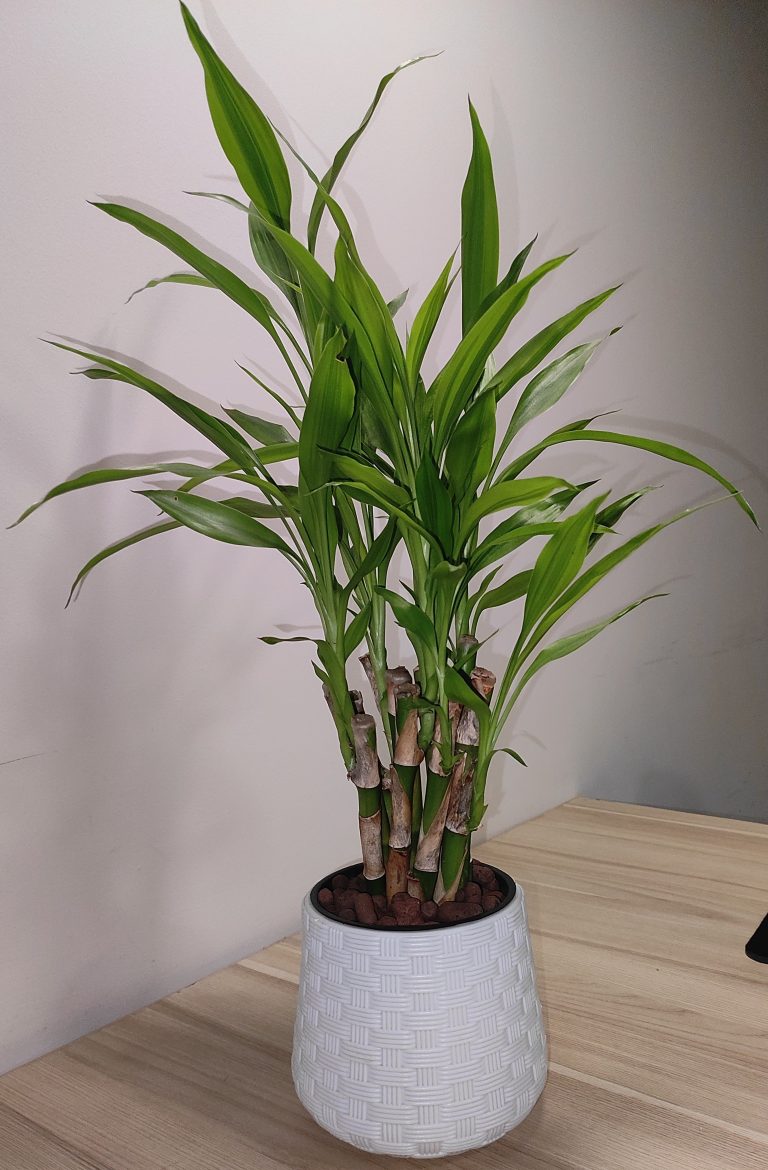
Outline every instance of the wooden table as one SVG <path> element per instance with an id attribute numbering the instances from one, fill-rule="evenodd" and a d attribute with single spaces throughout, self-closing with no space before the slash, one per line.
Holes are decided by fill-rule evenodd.
<path id="1" fill-rule="evenodd" d="M 768 968 L 746 960 L 743 944 L 768 907 L 768 826 L 578 798 L 497 838 L 478 852 L 519 878 L 527 892 L 540 985 L 551 1046 L 550 1077 L 542 1098 L 530 1117 L 508 1138 L 486 1149 L 437 1163 L 466 1170 L 765 1170 L 768 1165 Z M 398 1165 L 394 1159 L 366 1155 L 340 1143 L 315 1126 L 293 1095 L 288 1061 L 300 954 L 295 936 L 0 1079 L 0 1167 L 4 1170 L 340 1170 Z"/>

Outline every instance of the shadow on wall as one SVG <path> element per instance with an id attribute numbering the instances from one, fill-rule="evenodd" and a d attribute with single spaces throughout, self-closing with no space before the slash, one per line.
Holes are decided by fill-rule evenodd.
<path id="1" fill-rule="evenodd" d="M 764 808 L 755 808 L 754 793 L 756 785 L 747 779 L 740 782 L 729 779 L 714 791 L 705 777 L 697 784 L 688 773 L 671 770 L 639 770 L 635 775 L 627 774 L 626 761 L 618 760 L 615 770 L 603 769 L 592 782 L 583 785 L 583 796 L 648 805 L 677 811 L 712 815 L 764 823 L 768 821 L 768 787 L 765 792 Z"/>

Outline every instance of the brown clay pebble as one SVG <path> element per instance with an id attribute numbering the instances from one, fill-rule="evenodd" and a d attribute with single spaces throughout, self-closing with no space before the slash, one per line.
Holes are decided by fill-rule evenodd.
<path id="1" fill-rule="evenodd" d="M 348 886 L 349 883 L 346 875 L 340 874 L 336 874 L 331 881 L 332 890 L 345 890 Z"/>
<path id="2" fill-rule="evenodd" d="M 395 895 L 392 900 L 392 908 L 398 923 L 404 925 L 409 925 L 416 924 L 421 918 L 421 903 L 406 893 L 402 892 Z"/>
<path id="3" fill-rule="evenodd" d="M 391 915 L 383 915 L 378 920 L 378 925 L 382 927 L 393 927 L 397 926 L 397 921 L 395 917 Z"/>
<path id="4" fill-rule="evenodd" d="M 462 903 L 454 902 L 442 903 L 438 908 L 438 921 L 444 923 L 454 923 L 481 916 L 483 911 L 481 905 L 477 903 L 467 902 Z"/>
<path id="5" fill-rule="evenodd" d="M 357 918 L 353 909 L 344 909 L 339 912 L 338 917 L 344 921 L 352 923 L 357 923 Z"/>
<path id="6" fill-rule="evenodd" d="M 421 913 L 424 920 L 428 922 L 437 919 L 438 908 L 436 903 L 431 900 L 421 903 Z"/>
<path id="7" fill-rule="evenodd" d="M 465 889 L 461 888 L 456 894 L 455 901 L 458 903 L 462 903 L 466 902 Z"/>
<path id="8" fill-rule="evenodd" d="M 354 902 L 354 910 L 359 923 L 369 925 L 375 923 L 377 919 L 377 915 L 371 895 L 367 893 L 356 892 Z"/>
<path id="9" fill-rule="evenodd" d="M 358 875 L 349 881 L 348 888 L 357 892 L 368 892 L 368 884 L 366 880 L 362 875 Z"/>
<path id="10" fill-rule="evenodd" d="M 474 881 L 484 888 L 497 884 L 494 872 L 491 867 L 478 863 L 474 863 L 472 869 Z"/>
<path id="11" fill-rule="evenodd" d="M 335 891 L 334 899 L 334 903 L 337 913 L 341 914 L 341 911 L 354 909 L 356 895 L 355 891 L 347 889 L 339 890 Z"/>
<path id="12" fill-rule="evenodd" d="M 321 888 L 318 893 L 317 897 L 320 904 L 325 907 L 328 908 L 332 907 L 334 902 L 334 896 L 332 891 L 327 888 Z"/>
<path id="13" fill-rule="evenodd" d="M 373 904 L 379 914 L 383 914 L 387 912 L 387 903 L 386 896 L 382 894 L 374 894 L 372 897 Z"/>
<path id="14" fill-rule="evenodd" d="M 464 902 L 479 903 L 482 897 L 482 891 L 480 885 L 474 882 L 468 882 L 464 888 Z"/>
<path id="15" fill-rule="evenodd" d="M 484 894 L 481 901 L 481 905 L 484 912 L 488 912 L 495 909 L 499 904 L 501 900 L 500 896 L 497 896 L 493 894 Z"/>

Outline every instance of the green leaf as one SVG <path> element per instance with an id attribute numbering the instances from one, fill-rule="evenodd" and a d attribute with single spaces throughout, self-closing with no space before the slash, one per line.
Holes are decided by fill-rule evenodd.
<path id="1" fill-rule="evenodd" d="M 104 378 L 123 382 L 149 394 L 207 438 L 225 454 L 246 471 L 252 470 L 255 464 L 254 452 L 230 424 L 213 416 L 183 399 L 153 380 L 130 367 L 100 354 L 82 350 L 56 341 L 49 341 L 50 345 L 97 363 L 100 368 L 81 371 L 86 377 L 97 379 Z"/>
<path id="2" fill-rule="evenodd" d="M 529 382 L 522 394 L 515 408 L 508 432 L 505 436 L 505 443 L 510 440 L 529 422 L 553 406 L 560 400 L 583 370 L 601 342 L 595 341 L 580 345 L 554 361 Z"/>
<path id="3" fill-rule="evenodd" d="M 530 584 L 532 574 L 532 570 L 528 569 L 516 574 L 501 585 L 485 593 L 478 601 L 475 607 L 475 620 L 486 610 L 499 607 L 510 603 L 522 597 L 526 594 Z"/>
<path id="4" fill-rule="evenodd" d="M 450 273 L 455 257 L 455 251 L 440 273 L 435 283 L 416 314 L 406 347 L 406 363 L 409 385 L 414 388 L 428 346 L 437 324 L 452 284 Z"/>
<path id="5" fill-rule="evenodd" d="M 287 231 L 290 223 L 291 190 L 287 167 L 270 122 L 213 50 L 186 6 L 182 3 L 182 14 L 189 38 L 203 66 L 209 107 L 214 127 L 223 150 L 233 167 L 243 188 L 253 202 L 266 217 Z"/>
<path id="6" fill-rule="evenodd" d="M 546 522 L 515 525 L 510 531 L 503 531 L 506 525 L 499 525 L 490 538 L 483 540 L 471 558 L 469 568 L 469 577 L 473 576 L 536 537 L 553 535 L 557 530 L 559 524 Z"/>
<path id="7" fill-rule="evenodd" d="M 275 400 L 286 412 L 297 427 L 300 427 L 300 420 L 294 408 L 283 396 L 267 384 L 248 368 L 237 361 L 238 367 L 261 388 Z"/>
<path id="8" fill-rule="evenodd" d="M 140 293 L 163 284 L 170 283 L 201 286 L 201 287 L 214 288 L 216 287 L 209 279 L 196 273 L 179 272 L 170 274 L 166 276 L 152 279 L 142 286 L 131 293 L 126 302 L 127 304 L 136 296 Z"/>
<path id="9" fill-rule="evenodd" d="M 574 486 L 556 477 L 535 477 L 496 484 L 483 491 L 471 505 L 467 511 L 458 542 L 462 545 L 484 517 L 505 508 L 534 504 L 546 498 L 561 489 L 572 490 Z"/>
<path id="10" fill-rule="evenodd" d="M 475 109 L 470 100 L 469 107 L 472 131 L 472 154 L 461 198 L 462 235 L 461 248 L 462 310 L 463 334 L 467 333 L 477 317 L 481 305 L 497 285 L 499 256 L 499 227 L 497 201 L 490 150 Z"/>
<path id="11" fill-rule="evenodd" d="M 365 636 L 370 619 L 371 606 L 369 602 L 353 619 L 345 631 L 344 638 L 344 655 L 346 661 L 360 644 Z"/>
<path id="12" fill-rule="evenodd" d="M 338 452 L 333 454 L 333 468 L 337 480 L 348 488 L 355 487 L 366 490 L 370 497 L 370 501 L 379 506 L 396 510 L 407 510 L 412 502 L 408 492 L 399 485 L 390 481 L 376 468 L 351 454 Z"/>
<path id="13" fill-rule="evenodd" d="M 557 529 L 555 522 L 579 494 L 593 485 L 593 481 L 555 492 L 537 504 L 519 510 L 498 525 L 480 544 L 473 555 L 470 567 L 470 575 L 474 575 L 489 564 L 517 548 L 533 537 L 552 535 Z"/>
<path id="14" fill-rule="evenodd" d="M 547 542 L 536 560 L 526 594 L 526 601 L 519 641 L 520 646 L 525 636 L 545 610 L 559 597 L 577 575 L 586 558 L 598 508 L 604 497 L 590 502 L 569 519 L 561 523 L 556 532 Z"/>
<path id="15" fill-rule="evenodd" d="M 409 290 L 405 289 L 404 291 L 394 298 L 387 302 L 387 308 L 390 314 L 393 318 L 404 304 L 407 298 Z"/>
<path id="16" fill-rule="evenodd" d="M 344 599 L 348 598 L 363 580 L 375 572 L 379 567 L 390 559 L 398 542 L 397 525 L 391 518 L 371 544 L 362 560 L 350 578 L 343 592 Z"/>
<path id="17" fill-rule="evenodd" d="M 298 271 L 305 300 L 308 296 L 317 308 L 327 315 L 332 323 L 343 330 L 346 337 L 353 338 L 368 377 L 367 392 L 380 420 L 385 420 L 389 428 L 388 434 L 395 437 L 399 432 L 399 422 L 390 399 L 389 387 L 382 377 L 369 339 L 355 313 L 339 289 L 309 251 L 291 235 L 272 225 L 267 226 Z"/>
<path id="18" fill-rule="evenodd" d="M 554 642 L 540 653 L 523 675 L 511 697 L 505 711 L 510 711 L 525 686 L 538 671 L 551 662 L 569 655 L 586 644 L 606 628 L 646 602 L 667 595 L 663 594 L 653 594 L 632 603 L 609 617 L 582 631 L 564 637 Z"/>
<path id="19" fill-rule="evenodd" d="M 303 418 L 299 442 L 299 466 L 304 483 L 309 491 L 328 486 L 332 479 L 331 471 L 334 461 L 329 458 L 328 451 L 338 448 L 342 443 L 354 414 L 355 390 L 347 365 L 341 355 L 344 345 L 344 337 L 337 332 L 324 347 L 313 374 L 308 402 Z"/>
<path id="20" fill-rule="evenodd" d="M 159 509 L 183 525 L 201 534 L 223 542 L 237 545 L 273 548 L 295 561 L 296 555 L 281 537 L 265 525 L 228 504 L 198 496 L 169 491 L 151 490 L 138 493 L 156 504 Z"/>
<path id="21" fill-rule="evenodd" d="M 224 408 L 226 414 L 247 434 L 262 444 L 281 444 L 294 442 L 291 436 L 282 425 L 250 414 L 238 409 Z"/>
<path id="22" fill-rule="evenodd" d="M 166 521 L 151 526 L 111 544 L 92 557 L 79 571 L 70 589 L 65 608 L 69 606 L 78 588 L 94 568 L 108 558 L 129 547 L 150 538 L 181 527 L 178 521 Z"/>
<path id="23" fill-rule="evenodd" d="M 496 428 L 496 400 L 494 394 L 483 392 L 474 401 L 460 419 L 446 449 L 445 458 L 445 470 L 457 500 L 461 502 L 472 496 L 488 474 L 492 465 Z"/>
<path id="24" fill-rule="evenodd" d="M 525 263 L 538 238 L 537 233 L 518 253 L 513 260 L 507 273 L 503 280 L 498 287 L 500 292 L 506 291 L 505 289 L 519 280 L 522 274 Z"/>
<path id="25" fill-rule="evenodd" d="M 266 519 L 282 518 L 286 516 L 288 510 L 281 504 L 267 503 L 248 497 L 229 497 L 224 502 L 228 507 L 233 508 L 249 516 Z M 286 492 L 295 491 L 295 489 L 283 487 L 278 490 L 281 495 Z"/>
<path id="26" fill-rule="evenodd" d="M 428 451 L 424 451 L 415 478 L 415 490 L 420 516 L 425 526 L 434 536 L 443 549 L 450 550 L 454 521 L 454 504 L 448 491 L 442 481 L 432 456 Z"/>
<path id="27" fill-rule="evenodd" d="M 205 198 L 223 202 L 247 214 L 249 210 L 248 206 L 239 200 L 227 194 L 215 192 L 191 191 L 185 191 L 184 193 L 191 196 Z"/>
<path id="28" fill-rule="evenodd" d="M 515 751 L 509 748 L 503 747 L 505 748 L 495 748 L 491 754 L 503 753 L 508 755 L 521 765 L 527 767 L 525 760 Z"/>
<path id="29" fill-rule="evenodd" d="M 525 468 L 547 447 L 564 442 L 580 441 L 613 443 L 648 451 L 667 459 L 696 469 L 711 477 L 727 489 L 758 528 L 757 518 L 743 495 L 731 482 L 703 460 L 683 449 L 665 442 L 644 437 L 613 432 L 581 430 L 561 430 L 547 437 L 508 467 L 501 479 L 512 478 Z"/>
<path id="30" fill-rule="evenodd" d="M 460 703 L 464 706 L 469 707 L 478 717 L 482 732 L 487 728 L 490 720 L 490 713 L 488 705 L 483 699 L 455 668 L 448 666 L 445 675 L 445 691 L 447 698 Z"/>
<path id="31" fill-rule="evenodd" d="M 590 314 L 606 301 L 621 286 L 615 286 L 587 300 L 542 330 L 523 346 L 502 366 L 491 383 L 498 399 L 502 398 L 520 379 L 531 373 L 561 340 L 570 333 Z"/>
<path id="32" fill-rule="evenodd" d="M 281 637 L 273 636 L 262 636 L 258 639 L 268 645 L 274 645 L 288 643 L 310 642 L 316 645 L 319 640 L 304 636 Z"/>
<path id="33" fill-rule="evenodd" d="M 604 535 L 606 530 L 612 530 L 628 509 L 641 499 L 649 492 L 655 489 L 651 486 L 647 486 L 624 496 L 609 504 L 598 512 L 596 519 L 596 529 L 600 527 L 601 531 L 596 531 L 590 539 L 590 550 L 599 539 Z"/>
<path id="34" fill-rule="evenodd" d="M 376 592 L 386 600 L 398 624 L 405 629 L 418 646 L 426 652 L 434 662 L 437 651 L 437 636 L 433 625 L 429 617 L 416 606 L 383 586 L 377 586 Z"/>
<path id="35" fill-rule="evenodd" d="M 275 342 L 279 340 L 273 321 L 274 311 L 264 296 L 223 265 L 200 250 L 175 231 L 144 213 L 119 204 L 95 202 L 92 205 L 117 220 L 131 225 L 147 237 L 163 245 L 186 262 L 262 325 Z"/>
<path id="36" fill-rule="evenodd" d="M 429 54 L 406 60 L 380 80 L 372 101 L 358 127 L 345 141 L 336 153 L 331 166 L 321 180 L 321 185 L 326 192 L 330 193 L 346 161 L 354 146 L 366 129 L 388 84 L 398 73 L 412 65 L 440 54 Z M 326 204 L 318 192 L 314 197 L 308 221 L 308 244 L 310 251 L 314 252 L 319 226 Z"/>
<path id="37" fill-rule="evenodd" d="M 436 450 L 442 451 L 456 421 L 467 404 L 483 374 L 486 361 L 505 334 L 512 320 L 524 305 L 531 290 L 544 276 L 564 262 L 568 256 L 561 256 L 541 265 L 530 275 L 509 288 L 474 324 L 463 338 L 452 356 L 440 372 L 430 388 L 436 432 Z"/>
<path id="38" fill-rule="evenodd" d="M 61 495 L 87 487 L 136 478 L 144 478 L 158 474 L 171 474 L 184 478 L 206 476 L 214 477 L 223 474 L 220 470 L 206 468 L 195 464 L 179 463 L 156 463 L 137 468 L 102 468 L 79 474 L 60 483 L 48 491 L 44 497 L 26 509 L 10 527 L 15 527 L 45 503 Z"/>
<path id="39" fill-rule="evenodd" d="M 718 500 L 682 510 L 671 518 L 653 525 L 630 538 L 598 560 L 577 577 L 549 608 L 537 625 L 526 645 L 522 658 L 526 658 L 546 634 L 577 602 L 589 592 L 612 570 L 656 535 L 680 520 L 709 506 Z"/>
<path id="40" fill-rule="evenodd" d="M 288 299 L 307 334 L 310 332 L 298 272 L 278 240 L 271 234 L 265 222 L 254 209 L 248 211 L 249 240 L 253 256 L 260 268 Z"/>

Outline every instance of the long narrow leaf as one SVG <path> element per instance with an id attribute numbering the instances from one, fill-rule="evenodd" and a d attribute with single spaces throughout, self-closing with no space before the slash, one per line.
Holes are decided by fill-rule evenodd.
<path id="1" fill-rule="evenodd" d="M 168 283 L 190 285 L 211 288 L 217 287 L 207 278 L 196 273 L 179 272 L 170 274 L 166 276 L 152 279 L 142 286 L 131 293 L 126 302 L 127 303 L 142 292 Z"/>
<path id="2" fill-rule="evenodd" d="M 230 424 L 211 415 L 201 408 L 195 406 L 153 380 L 130 367 L 104 355 L 87 351 L 55 341 L 48 341 L 55 347 L 97 363 L 98 368 L 82 371 L 85 376 L 97 379 L 105 378 L 123 382 L 146 392 L 188 423 L 207 438 L 246 471 L 253 469 L 255 460 L 254 453 Z"/>
<path id="3" fill-rule="evenodd" d="M 70 589 L 66 605 L 68 607 L 79 588 L 93 569 L 105 560 L 123 550 L 147 539 L 181 527 L 180 522 L 171 520 L 155 524 L 109 545 L 94 556 L 80 569 Z"/>
<path id="4" fill-rule="evenodd" d="M 373 98 L 358 127 L 345 141 L 336 153 L 330 167 L 321 180 L 321 185 L 327 192 L 331 191 L 346 161 L 354 146 L 366 129 L 388 84 L 398 73 L 412 65 L 440 54 L 427 54 L 403 62 L 380 80 Z M 307 231 L 309 249 L 314 253 L 318 231 L 325 205 L 320 195 L 316 192 L 310 212 Z"/>
<path id="5" fill-rule="evenodd" d="M 156 463 L 137 468 L 99 468 L 70 478 L 60 483 L 48 491 L 40 500 L 28 507 L 10 527 L 15 527 L 45 503 L 61 495 L 88 487 L 135 478 L 145 478 L 159 474 L 171 474 L 184 478 L 199 477 L 208 473 L 212 470 L 195 464 L 179 463 Z"/>
<path id="6" fill-rule="evenodd" d="M 120 204 L 96 202 L 92 205 L 117 220 L 131 225 L 143 234 L 161 244 L 185 261 L 262 325 L 275 342 L 279 341 L 273 320 L 277 315 L 265 297 L 218 261 L 204 253 L 194 245 L 172 229 L 144 213 Z"/>
<path id="7" fill-rule="evenodd" d="M 602 305 L 621 286 L 615 286 L 587 300 L 538 333 L 515 353 L 501 368 L 495 376 L 491 384 L 499 400 L 519 381 L 533 371 L 561 340 L 569 334 L 590 314 Z"/>
<path id="8" fill-rule="evenodd" d="M 469 107 L 472 132 L 472 153 L 461 199 L 462 240 L 461 245 L 462 321 L 463 334 L 467 333 L 478 316 L 481 305 L 497 285 L 499 256 L 499 226 L 497 202 L 490 151 L 475 108 L 470 100 Z"/>
<path id="9" fill-rule="evenodd" d="M 591 501 L 571 518 L 560 524 L 556 533 L 545 545 L 536 561 L 526 594 L 526 602 L 518 645 L 522 645 L 525 636 L 546 609 L 551 606 L 576 577 L 586 558 L 598 508 L 602 500 L 598 498 Z"/>
<path id="10" fill-rule="evenodd" d="M 455 251 L 447 262 L 415 316 L 406 347 L 406 362 L 409 384 L 414 388 L 428 346 L 437 324 L 452 284 L 450 274 L 455 256 Z"/>
<path id="11" fill-rule="evenodd" d="M 523 689 L 536 673 L 549 663 L 566 656 L 581 648 L 609 626 L 648 601 L 665 596 L 665 594 L 652 594 L 632 603 L 609 617 L 584 630 L 559 639 L 541 652 L 522 676 L 504 709 L 504 720 L 508 716 Z"/>
<path id="12" fill-rule="evenodd" d="M 565 261 L 568 256 L 560 256 L 540 266 L 531 274 L 511 287 L 478 319 L 465 336 L 430 388 L 436 432 L 436 450 L 442 452 L 453 426 L 465 407 L 481 378 L 487 360 L 505 334 L 512 320 L 525 303 L 532 288 L 547 274 Z"/>
<path id="13" fill-rule="evenodd" d="M 670 460 L 699 470 L 719 483 L 733 495 L 737 503 L 757 527 L 759 526 L 756 516 L 741 492 L 725 477 L 705 461 L 682 448 L 665 442 L 640 436 L 612 432 L 581 430 L 562 430 L 547 437 L 510 465 L 502 475 L 501 480 L 513 479 L 532 462 L 546 448 L 560 443 L 577 441 L 611 443 L 644 450 Z"/>
<path id="14" fill-rule="evenodd" d="M 226 414 L 247 434 L 262 444 L 284 444 L 293 442 L 292 437 L 282 425 L 259 417 L 235 408 L 224 408 Z"/>
<path id="15" fill-rule="evenodd" d="M 212 121 L 223 150 L 233 167 L 243 188 L 260 211 L 278 226 L 287 230 L 290 224 L 291 190 L 287 167 L 270 122 L 214 51 L 186 6 L 182 3 L 182 13 L 187 33 L 204 69 L 207 95 Z"/>
<path id="16" fill-rule="evenodd" d="M 537 477 L 498 484 L 486 489 L 468 509 L 461 532 L 460 540 L 461 544 L 484 517 L 505 508 L 518 507 L 534 504 L 561 490 L 572 490 L 573 486 L 563 479 L 551 477 Z"/>
<path id="17" fill-rule="evenodd" d="M 257 520 L 229 504 L 194 495 L 168 491 L 149 490 L 138 493 L 156 504 L 159 509 L 183 525 L 201 534 L 226 543 L 254 547 L 264 547 L 276 549 L 291 559 L 296 560 L 296 554 L 279 535 Z"/>
<path id="18" fill-rule="evenodd" d="M 302 478 L 309 492 L 328 485 L 331 460 L 327 452 L 340 446 L 353 418 L 355 402 L 355 388 L 346 363 L 341 356 L 344 345 L 344 337 L 338 332 L 326 345 L 320 357 L 312 379 L 308 404 L 303 417 L 299 445 L 299 462 Z"/>

